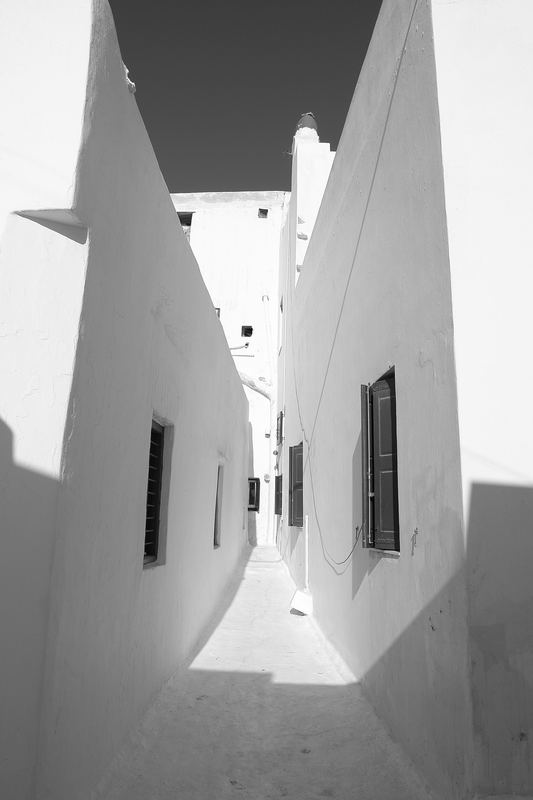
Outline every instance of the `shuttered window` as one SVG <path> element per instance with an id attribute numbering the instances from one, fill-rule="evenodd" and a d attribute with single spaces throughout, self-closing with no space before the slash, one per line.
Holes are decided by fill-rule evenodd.
<path id="1" fill-rule="evenodd" d="M 277 417 L 276 432 L 276 441 L 277 445 L 282 444 L 283 438 L 283 413 L 284 412 L 280 411 Z"/>
<path id="2" fill-rule="evenodd" d="M 289 448 L 289 525 L 303 527 L 303 442 L 298 445 Z"/>
<path id="3" fill-rule="evenodd" d="M 400 551 L 399 528 L 397 462 L 396 407 L 395 378 L 393 369 L 371 386 L 361 386 L 363 473 L 363 520 L 366 546 L 387 550 Z"/>
<path id="4" fill-rule="evenodd" d="M 275 515 L 282 515 L 282 475 L 276 475 L 275 478 L 275 502 L 274 511 Z"/>
<path id="5" fill-rule="evenodd" d="M 163 465 L 164 433 L 164 428 L 153 419 L 151 432 L 147 493 L 144 553 L 144 563 L 149 563 L 157 560 L 158 554 L 161 496 Z"/>
<path id="6" fill-rule="evenodd" d="M 259 512 L 260 506 L 260 478 L 249 478 L 248 481 L 249 485 L 248 504 L 248 511 L 254 511 Z"/>
<path id="7" fill-rule="evenodd" d="M 223 485 L 223 465 L 218 465 L 217 472 L 217 479 L 215 503 L 214 525 L 213 534 L 213 548 L 220 548 L 221 534 L 222 499 Z"/>

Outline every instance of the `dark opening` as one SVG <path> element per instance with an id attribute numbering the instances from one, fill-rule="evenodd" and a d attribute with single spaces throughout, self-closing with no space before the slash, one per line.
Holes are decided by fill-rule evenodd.
<path id="1" fill-rule="evenodd" d="M 218 465 L 217 474 L 216 496 L 215 503 L 214 529 L 213 538 L 213 544 L 214 548 L 220 547 L 221 533 L 221 523 L 222 501 L 223 477 L 223 465 Z"/>
<path id="2" fill-rule="evenodd" d="M 299 445 L 289 448 L 289 525 L 303 527 L 303 441 Z"/>
<path id="3" fill-rule="evenodd" d="M 276 432 L 276 444 L 278 445 L 282 444 L 283 438 L 283 411 L 280 411 L 277 417 Z"/>
<path id="4" fill-rule="evenodd" d="M 398 492 L 395 376 L 394 370 L 391 370 L 372 385 L 361 387 L 362 418 L 363 488 L 363 521 L 365 533 L 364 543 L 369 548 L 400 551 Z"/>
<path id="5" fill-rule="evenodd" d="M 180 223 L 187 239 L 190 239 L 190 234 L 192 223 L 193 212 L 177 212 Z"/>
<path id="6" fill-rule="evenodd" d="M 156 561 L 158 553 L 161 495 L 163 464 L 164 436 L 164 428 L 153 419 L 152 423 L 149 458 L 146 512 L 144 552 L 144 564 Z"/>
<path id="7" fill-rule="evenodd" d="M 245 325 L 241 327 L 241 336 L 244 337 L 251 337 L 253 333 L 253 328 L 254 327 Z"/>
<path id="8" fill-rule="evenodd" d="M 248 481 L 249 486 L 248 507 L 248 511 L 259 511 L 260 505 L 260 478 L 249 478 Z"/>
<path id="9" fill-rule="evenodd" d="M 275 515 L 282 515 L 282 475 L 276 475 L 275 478 L 275 504 L 274 511 Z"/>
<path id="10" fill-rule="evenodd" d="M 268 216 L 268 209 L 266 209 L 260 208 L 258 211 L 258 217 L 261 218 L 267 218 Z"/>

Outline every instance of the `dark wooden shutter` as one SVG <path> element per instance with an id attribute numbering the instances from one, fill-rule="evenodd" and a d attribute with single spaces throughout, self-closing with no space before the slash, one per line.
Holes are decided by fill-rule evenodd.
<path id="1" fill-rule="evenodd" d="M 293 525 L 299 527 L 303 526 L 303 443 L 289 449 L 289 525 Z"/>
<path id="2" fill-rule="evenodd" d="M 394 374 L 390 374 L 376 382 L 370 390 L 372 424 L 371 429 L 372 437 L 371 450 L 373 462 L 371 472 L 373 476 L 373 490 L 374 494 L 373 513 L 369 516 L 373 517 L 373 543 L 376 548 L 394 550 L 399 550 L 399 531 L 397 465 L 396 406 Z"/>
<path id="3" fill-rule="evenodd" d="M 282 444 L 283 436 L 283 413 L 284 412 L 280 411 L 277 417 L 276 434 L 276 442 L 278 445 Z"/>
<path id="4" fill-rule="evenodd" d="M 223 480 L 223 465 L 218 465 L 217 470 L 217 476 L 214 519 L 213 540 L 214 549 L 220 547 L 221 527 L 222 502 Z"/>
<path id="5" fill-rule="evenodd" d="M 146 513 L 144 556 L 145 563 L 157 560 L 158 546 L 161 493 L 163 461 L 164 428 L 153 419 L 152 423 L 149 460 Z"/>
<path id="6" fill-rule="evenodd" d="M 369 387 L 366 385 L 361 385 L 361 441 L 362 461 L 361 465 L 362 475 L 362 514 L 363 546 L 369 547 L 373 546 L 373 526 L 371 520 L 371 513 L 373 509 L 373 497 L 371 497 L 371 458 L 369 428 Z"/>
<path id="7" fill-rule="evenodd" d="M 275 504 L 274 511 L 275 515 L 282 515 L 282 475 L 276 475 L 275 478 Z"/>

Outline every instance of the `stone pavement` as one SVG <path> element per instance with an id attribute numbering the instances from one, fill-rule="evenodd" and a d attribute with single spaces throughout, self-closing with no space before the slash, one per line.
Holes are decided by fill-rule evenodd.
<path id="1" fill-rule="evenodd" d="M 302 800 L 333 798 L 340 800 L 428 800 L 431 796 L 388 735 L 358 687 L 309 618 L 288 613 L 294 587 L 275 548 L 254 548 L 238 591 L 219 625 L 187 670 L 181 671 L 168 683 L 125 750 L 116 761 L 97 795 L 98 800 L 264 800 L 279 798 Z"/>

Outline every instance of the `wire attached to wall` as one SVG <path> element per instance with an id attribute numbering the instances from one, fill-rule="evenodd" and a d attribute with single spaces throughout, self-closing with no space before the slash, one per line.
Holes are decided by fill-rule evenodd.
<path id="1" fill-rule="evenodd" d="M 299 396 L 294 353 L 293 312 L 290 316 L 291 348 L 293 379 L 300 426 L 307 450 L 303 471 L 308 467 L 309 471 L 314 510 L 321 543 L 322 552 L 327 563 L 337 575 L 343 574 L 354 552 L 362 532 L 362 526 L 356 526 L 355 533 L 355 540 L 349 553 L 342 561 L 338 561 L 331 556 L 326 548 L 317 510 L 311 463 L 311 448 L 332 360 L 334 350 L 352 276 L 357 259 L 360 245 L 384 144 L 397 87 L 398 80 L 414 18 L 419 2 L 415 0 L 407 28 L 394 76 L 394 80 L 374 166 L 352 260 L 349 271 L 333 336 L 310 436 L 308 437 L 304 426 Z M 336 568 L 345 565 L 344 569 L 339 572 Z M 289 237 L 289 247 L 292 248 L 292 239 Z"/>

